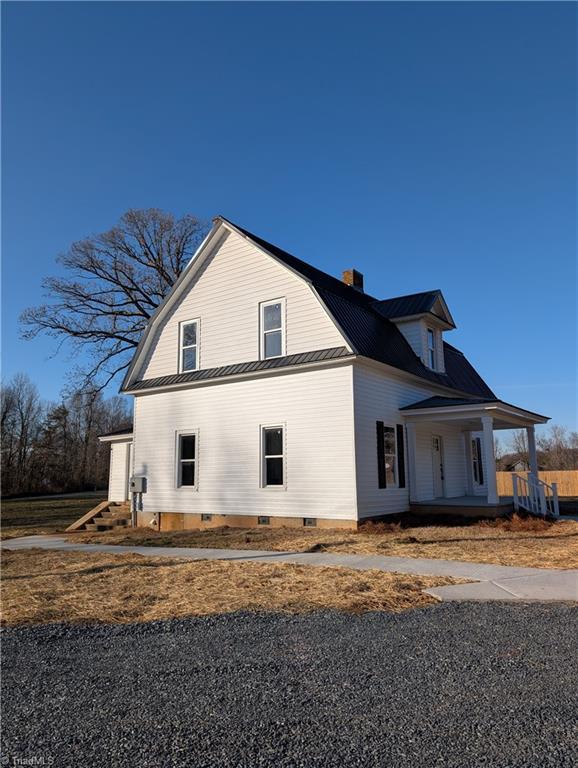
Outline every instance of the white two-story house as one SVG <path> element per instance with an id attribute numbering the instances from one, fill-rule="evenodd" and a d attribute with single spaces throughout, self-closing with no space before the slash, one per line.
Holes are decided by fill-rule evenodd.
<path id="1" fill-rule="evenodd" d="M 431 509 L 452 505 L 468 512 L 496 514 L 502 503 L 497 494 L 493 439 L 494 430 L 526 427 L 535 470 L 534 425 L 547 422 L 547 418 L 501 401 L 458 350 L 445 340 L 455 323 L 440 290 L 379 301 L 364 291 L 362 276 L 353 269 L 336 279 L 220 217 L 149 324 L 123 382 L 122 391 L 134 397 L 134 430 L 101 438 L 112 444 L 110 500 L 122 501 L 130 496 L 129 477 L 136 477 L 134 500 L 137 523 L 169 530 L 221 525 L 276 525 L 353 527 L 360 521 L 431 505 Z"/>

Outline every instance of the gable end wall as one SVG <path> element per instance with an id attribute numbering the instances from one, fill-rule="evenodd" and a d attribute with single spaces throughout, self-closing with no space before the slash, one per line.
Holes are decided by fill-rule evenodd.
<path id="1" fill-rule="evenodd" d="M 184 296 L 168 314 L 155 332 L 151 345 L 136 379 L 147 379 L 178 373 L 179 339 L 179 322 L 199 318 L 200 325 L 199 367 L 204 369 L 258 360 L 260 355 L 259 342 L 259 303 L 285 297 L 286 355 L 348 345 L 308 284 L 279 263 L 234 232 L 229 234 L 192 281 Z"/>

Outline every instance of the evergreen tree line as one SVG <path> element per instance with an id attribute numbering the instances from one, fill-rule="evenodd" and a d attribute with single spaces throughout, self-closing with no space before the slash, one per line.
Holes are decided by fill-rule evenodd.
<path id="1" fill-rule="evenodd" d="M 17 374 L 8 382 L 1 385 L 1 474 L 2 496 L 57 493 L 103 489 L 107 487 L 110 449 L 108 444 L 99 442 L 97 436 L 130 426 L 132 419 L 128 403 L 120 396 L 105 398 L 100 391 L 75 391 L 65 394 L 57 404 L 42 400 L 34 383 L 24 374 Z"/>

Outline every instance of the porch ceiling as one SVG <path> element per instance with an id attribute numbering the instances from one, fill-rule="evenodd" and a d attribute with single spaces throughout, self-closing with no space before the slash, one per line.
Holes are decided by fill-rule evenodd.
<path id="1" fill-rule="evenodd" d="M 534 413 L 499 400 L 477 400 L 462 398 L 431 397 L 400 409 L 405 413 L 406 421 L 413 422 L 434 422 L 445 423 L 450 422 L 466 431 L 477 431 L 482 429 L 482 417 L 491 417 L 493 421 L 493 429 L 497 430 L 522 428 L 546 423 L 549 417 Z"/>

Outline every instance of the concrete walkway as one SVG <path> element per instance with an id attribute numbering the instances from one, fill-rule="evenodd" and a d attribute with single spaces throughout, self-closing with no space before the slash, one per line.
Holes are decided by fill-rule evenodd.
<path id="1" fill-rule="evenodd" d="M 211 559 L 273 563 L 291 563 L 318 566 L 344 567 L 359 570 L 373 569 L 391 572 L 429 576 L 443 576 L 470 580 L 475 583 L 453 585 L 424 590 L 443 601 L 489 600 L 512 601 L 578 601 L 578 571 L 515 567 L 447 560 L 350 554 L 277 552 L 258 550 L 215 549 L 84 544 L 53 535 L 36 535 L 2 541 L 3 548 L 12 550 L 27 549 L 34 547 L 51 550 L 138 554 L 150 557 L 169 557 L 196 560 Z"/>

